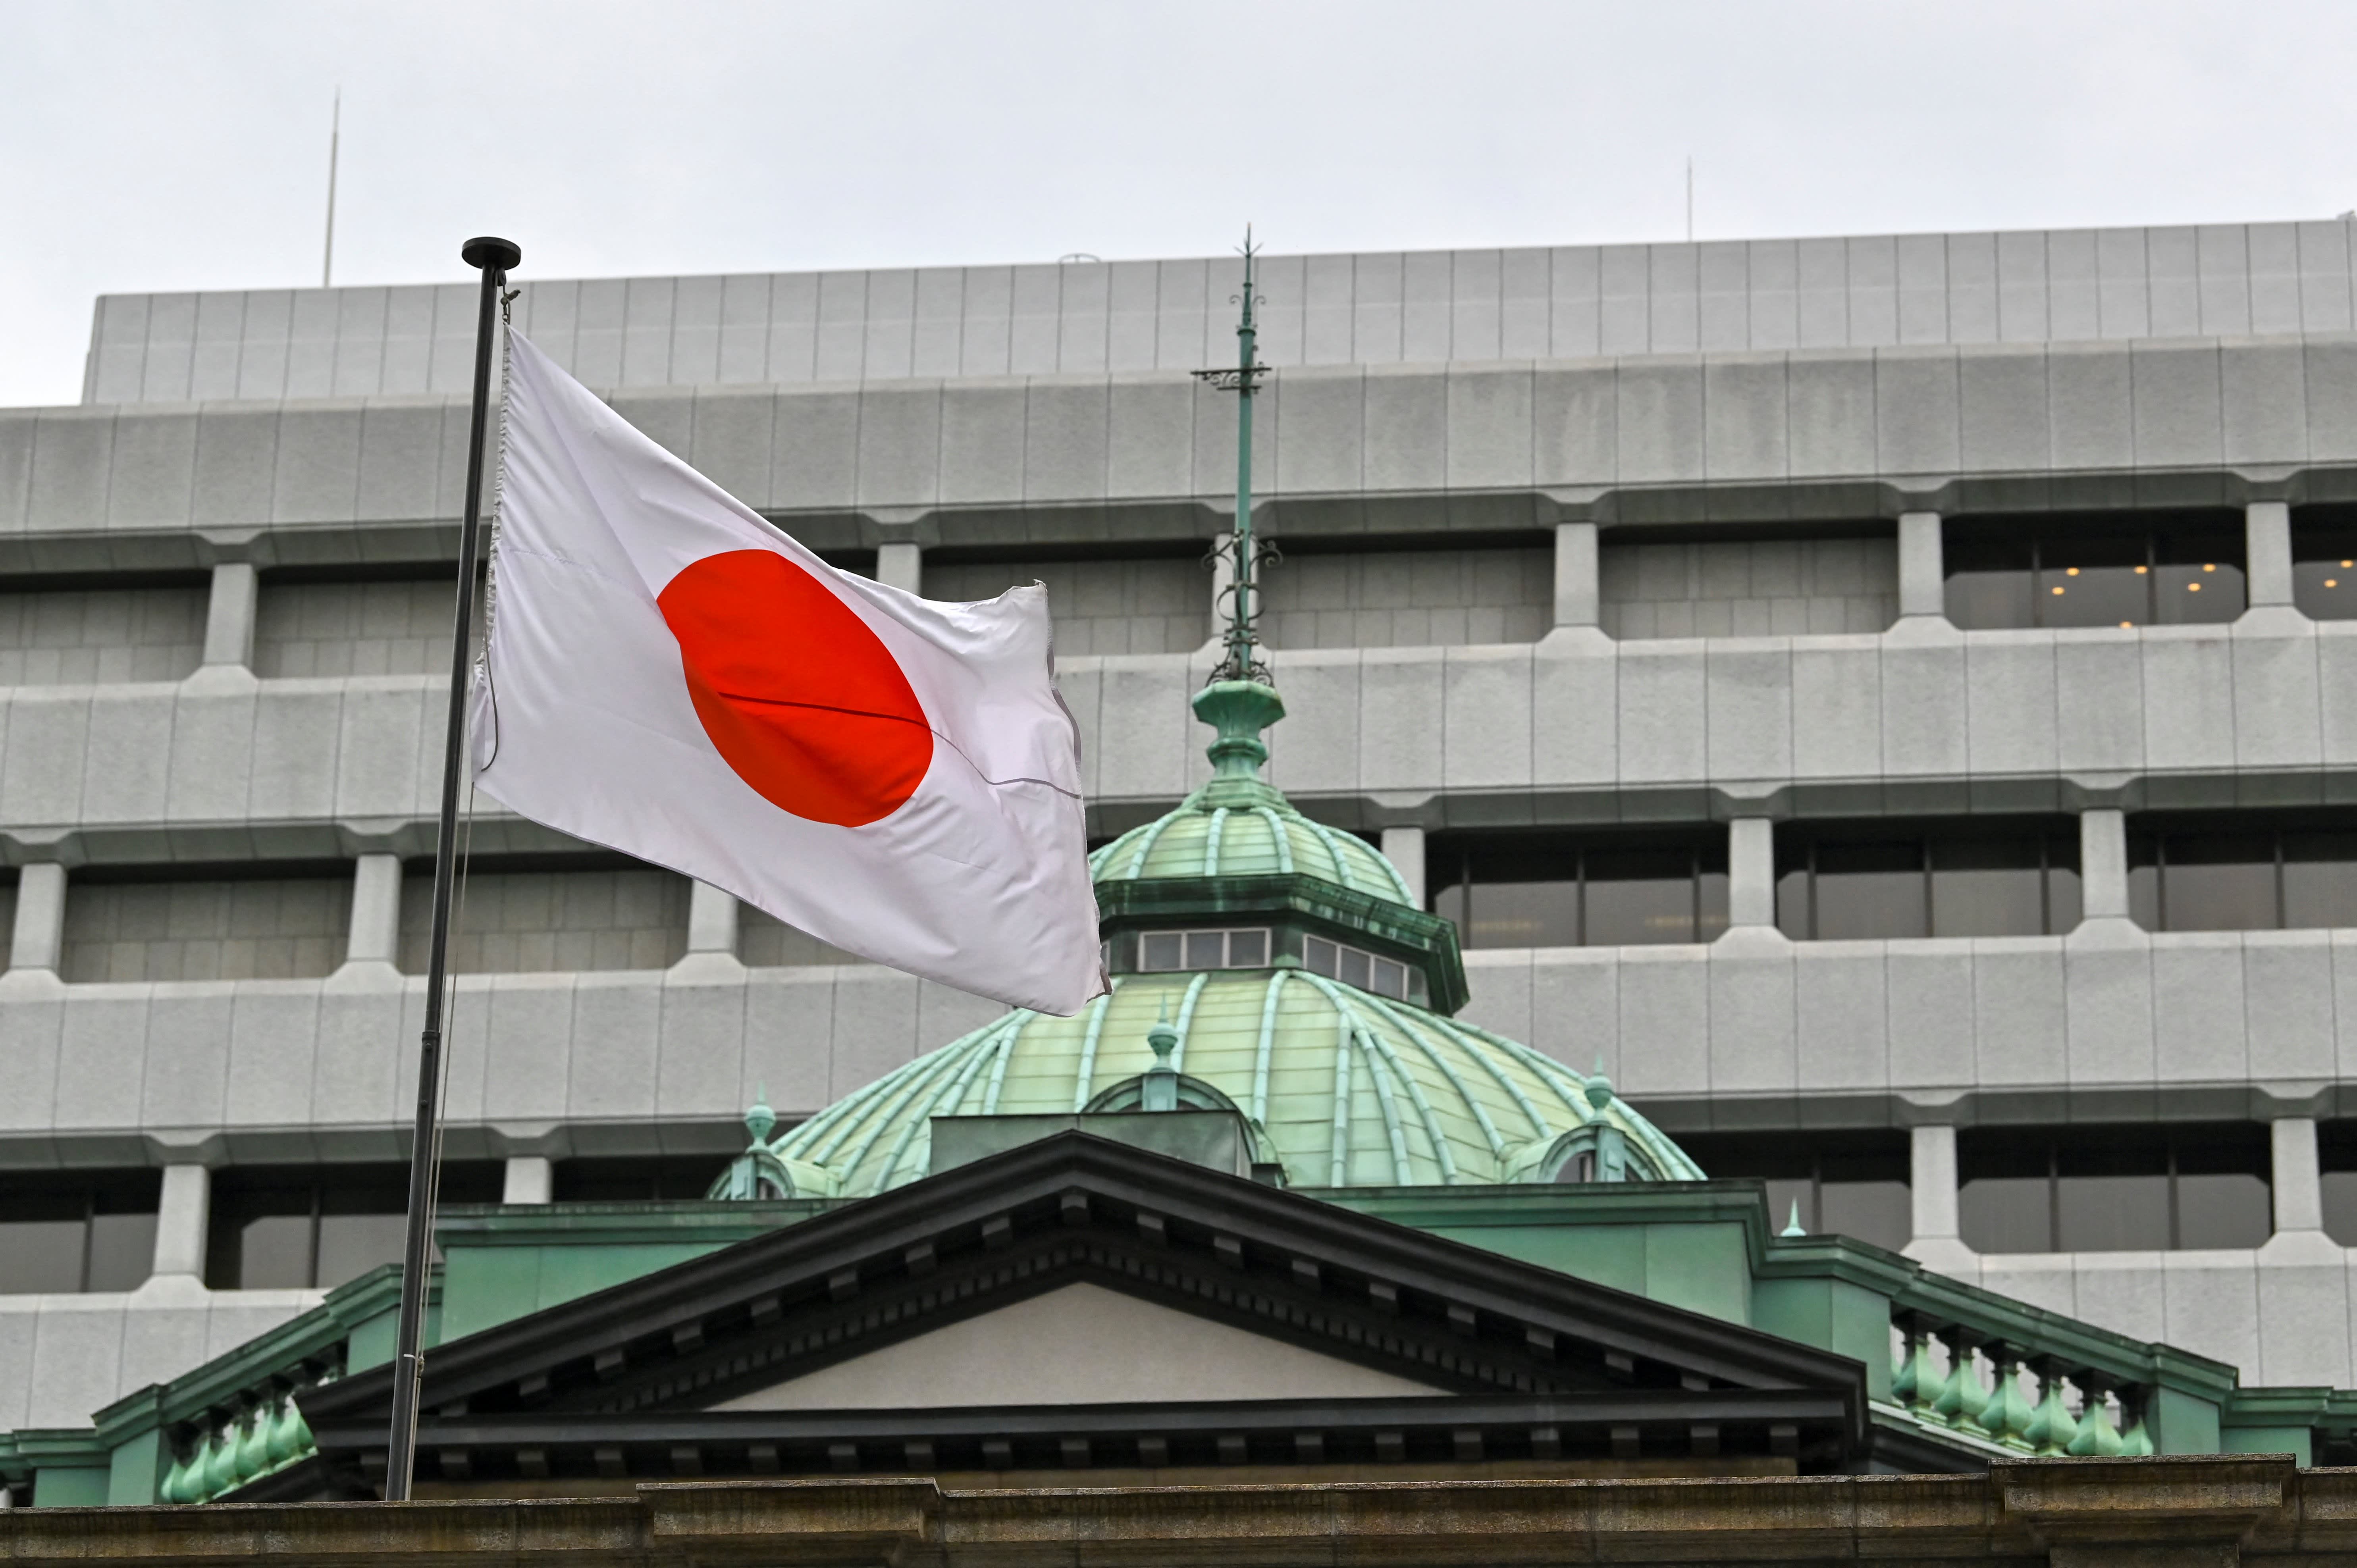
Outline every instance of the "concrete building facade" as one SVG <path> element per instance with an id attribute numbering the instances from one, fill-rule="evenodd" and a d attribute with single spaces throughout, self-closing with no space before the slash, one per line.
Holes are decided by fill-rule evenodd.
<path id="1" fill-rule="evenodd" d="M 1805 1228 L 1848 1230 L 2023 1300 L 2234 1363 L 2254 1384 L 2357 1381 L 2357 1100 L 2341 1087 L 2356 1028 L 2357 704 L 2357 288 L 2348 224 L 2330 223 L 1274 259 L 1265 277 L 1259 526 L 1279 543 L 1263 625 L 1291 715 L 1272 736 L 1271 776 L 1307 813 L 1377 841 L 1425 902 L 1464 930 L 1474 1020 L 1612 1079 L 1715 1175 L 1760 1176 Z M 11 869 L 0 1057 L 0 1428 L 60 1425 L 244 1341 L 392 1252 L 422 983 L 418 950 L 464 466 L 469 286 L 112 297 L 99 302 L 82 406 L 0 412 L 0 854 Z M 653 437 L 842 564 L 941 597 L 1049 584 L 1064 692 L 1084 730 L 1092 831 L 1107 838 L 1166 810 L 1206 773 L 1184 699 L 1207 673 L 1213 582 L 1200 562 L 1231 497 L 1234 404 L 1186 373 L 1230 358 L 1232 263 L 1203 261 L 521 285 L 516 324 Z M 760 1090 L 789 1122 L 991 1018 L 995 1005 L 844 957 L 716 894 L 484 809 L 473 816 L 448 1107 L 452 1197 L 689 1196 L 743 1143 L 735 1118 Z"/>

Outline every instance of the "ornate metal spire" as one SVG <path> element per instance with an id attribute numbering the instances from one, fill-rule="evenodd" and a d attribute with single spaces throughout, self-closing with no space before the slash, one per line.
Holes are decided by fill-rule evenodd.
<path id="1" fill-rule="evenodd" d="M 1197 371 L 1193 374 L 1215 387 L 1238 393 L 1238 456 L 1235 516 L 1231 534 L 1212 546 L 1211 560 L 1226 563 L 1231 581 L 1221 593 L 1226 621 L 1222 635 L 1224 656 L 1211 676 L 1211 683 L 1238 681 L 1269 683 L 1269 673 L 1257 656 L 1257 575 L 1260 566 L 1277 559 L 1275 549 L 1255 539 L 1252 515 L 1253 398 L 1269 368 L 1257 360 L 1254 308 L 1262 300 L 1254 294 L 1254 262 L 1257 252 L 1249 226 L 1241 252 L 1244 261 L 1242 294 L 1232 297 L 1240 304 L 1238 362 L 1234 367 Z"/>

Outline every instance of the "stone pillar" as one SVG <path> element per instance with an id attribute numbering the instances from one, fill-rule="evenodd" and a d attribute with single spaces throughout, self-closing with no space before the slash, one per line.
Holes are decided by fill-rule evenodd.
<path id="1" fill-rule="evenodd" d="M 921 594 L 922 563 L 922 546 L 914 542 L 894 541 L 879 544 L 877 554 L 877 581 L 913 594 Z"/>
<path id="2" fill-rule="evenodd" d="M 1902 617 L 1944 617 L 1944 583 L 1942 520 L 1937 512 L 1913 511 L 1901 514 L 1898 521 L 1899 613 Z"/>
<path id="3" fill-rule="evenodd" d="M 2314 1231 L 2322 1230 L 2321 1188 L 2316 1121 L 2306 1116 L 2276 1119 L 2271 1124 L 2272 1161 L 2271 1189 L 2275 1231 Z"/>
<path id="4" fill-rule="evenodd" d="M 2080 812 L 2082 890 L 2083 918 L 2090 921 L 2100 918 L 2126 918 L 2129 912 L 2124 811 L 2115 808 L 2093 808 Z"/>
<path id="5" fill-rule="evenodd" d="M 1555 526 L 1553 624 L 1557 628 L 1600 626 L 1600 595 L 1598 527 L 1593 522 L 1565 522 Z"/>
<path id="6" fill-rule="evenodd" d="M 2272 606 L 2289 606 L 2294 603 L 2293 560 L 2287 503 L 2282 501 L 2255 501 L 2245 506 L 2247 602 L 2252 608 Z"/>
<path id="7" fill-rule="evenodd" d="M 1384 828 L 1382 832 L 1381 851 L 1399 871 L 1412 893 L 1410 902 L 1417 908 L 1425 908 L 1427 901 L 1426 865 L 1426 830 L 1419 826 Z"/>
<path id="8" fill-rule="evenodd" d="M 67 876 L 64 865 L 52 862 L 27 865 L 20 870 L 11 948 L 10 967 L 12 972 L 57 971 L 60 961 Z"/>
<path id="9" fill-rule="evenodd" d="M 689 919 L 688 952 L 736 954 L 739 920 L 739 902 L 734 896 L 701 881 L 693 883 Z"/>
<path id="10" fill-rule="evenodd" d="M 1915 1256 L 1917 1247 L 1962 1251 L 1959 1217 L 1959 1188 L 1955 1128 L 1951 1125 L 1919 1125 L 1910 1130 L 1910 1199 L 1912 1236 L 1909 1251 Z"/>
<path id="11" fill-rule="evenodd" d="M 218 564 L 212 570 L 202 663 L 248 668 L 252 667 L 258 588 L 255 566 L 248 562 Z"/>
<path id="12" fill-rule="evenodd" d="M 1773 823 L 1766 817 L 1736 818 L 1728 825 L 1728 886 L 1730 928 L 1772 928 L 1776 925 Z"/>
<path id="13" fill-rule="evenodd" d="M 549 1157 L 535 1155 L 516 1155 L 506 1158 L 501 1202 L 508 1204 L 545 1204 L 552 1201 L 553 1181 L 553 1165 Z"/>
<path id="14" fill-rule="evenodd" d="M 397 960 L 403 876 L 400 857 L 390 854 L 370 854 L 358 856 L 355 865 L 347 957 L 347 963 L 379 962 L 392 966 Z"/>
<path id="15" fill-rule="evenodd" d="M 201 1284 L 206 1268 L 210 1212 L 210 1169 L 199 1163 L 171 1164 L 164 1167 L 151 1269 L 152 1275 L 160 1278 L 183 1277 Z"/>

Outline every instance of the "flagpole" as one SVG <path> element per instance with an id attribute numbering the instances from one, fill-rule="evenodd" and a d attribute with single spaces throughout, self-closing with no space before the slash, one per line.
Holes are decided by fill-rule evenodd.
<path id="1" fill-rule="evenodd" d="M 447 950 L 456 856 L 457 804 L 463 760 L 467 689 L 474 609 L 490 371 L 497 309 L 508 270 L 521 263 L 521 248 L 502 238 L 479 236 L 462 246 L 462 260 L 481 271 L 468 469 L 460 545 L 434 885 L 430 945 L 414 1130 L 385 1487 L 386 1500 L 409 1500 L 414 1474 L 423 1366 L 422 1347 L 437 1158 Z"/>

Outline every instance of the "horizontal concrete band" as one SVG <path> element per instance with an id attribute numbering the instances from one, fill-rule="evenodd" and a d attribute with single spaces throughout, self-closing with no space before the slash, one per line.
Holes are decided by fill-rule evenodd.
<path id="1" fill-rule="evenodd" d="M 1590 629 L 1531 644 L 1318 651 L 1274 657 L 1291 715 L 1272 733 L 1274 779 L 1308 805 L 1350 826 L 1674 819 L 1794 810 L 1824 814 L 2151 805 L 2304 803 L 2347 798 L 2357 757 L 2357 622 L 2314 622 L 2277 610 L 2234 627 L 1955 634 L 1938 621 L 1882 635 L 1612 642 Z M 447 682 L 427 675 L 254 681 L 242 672 L 209 669 L 181 683 L 0 689 L 0 853 L 14 861 L 285 858 L 423 848 L 417 831 L 436 811 L 440 759 L 425 739 L 438 722 Z M 1060 685 L 1082 728 L 1085 789 L 1102 814 L 1160 808 L 1206 778 L 1205 733 L 1185 706 L 1203 674 L 1200 655 L 1141 655 L 1068 660 Z M 533 832 L 494 824 L 478 847 L 534 847 Z"/>
<path id="2" fill-rule="evenodd" d="M 2064 937 L 1790 943 L 1768 930 L 1742 930 L 1709 947 L 1485 950 L 1470 954 L 1475 999 L 1464 1015 L 1585 1069 L 1600 1059 L 1622 1092 L 1678 1129 L 1901 1122 L 2123 1120 L 2344 1112 L 2356 1108 L 2336 1086 L 2357 1074 L 2357 930 L 2147 936 L 2110 920 Z M 998 1015 L 996 1004 L 873 966 L 751 969 L 701 954 L 674 970 L 465 977 L 453 1026 L 447 1112 L 452 1155 L 651 1153 L 668 1145 L 724 1155 L 738 1136 L 725 1131 L 760 1089 L 787 1117 L 805 1114 Z M 21 972 L 0 984 L 0 1165 L 399 1157 L 424 983 L 369 964 L 325 980 L 72 984 Z"/>
<path id="3" fill-rule="evenodd" d="M 1294 371 L 1279 374 L 1258 404 L 1259 492 L 1274 501 L 1415 496 L 1549 495 L 1585 509 L 1611 489 L 1767 487 L 1764 510 L 1780 487 L 1881 482 L 1933 500 L 1957 476 L 2148 477 L 2152 499 L 2222 499 L 2229 478 L 2279 486 L 2298 468 L 2357 463 L 2357 336 L 2085 345 L 1910 349 Z M 675 389 L 616 392 L 615 405 L 634 423 L 753 507 L 791 521 L 860 513 L 907 523 L 928 512 L 1213 504 L 1232 491 L 1234 402 L 1173 371 L 890 385 Z M 423 397 L 273 404 L 30 410 L 0 413 L 0 537 L 105 535 L 127 542 L 171 531 L 256 530 L 444 521 L 457 515 L 465 457 L 464 399 Z M 1026 523 L 974 524 L 974 542 L 1023 542 Z M 1189 510 L 1151 523 L 1164 534 L 1203 531 Z"/>
<path id="4" fill-rule="evenodd" d="M 1256 272 L 1261 356 L 1275 366 L 2335 331 L 2354 326 L 2349 223 L 2309 222 L 1262 257 Z M 515 324 L 586 381 L 627 386 L 1190 369 L 1232 360 L 1236 257 L 580 281 L 516 278 Z M 471 361 L 477 290 L 450 285 L 111 295 L 97 304 L 84 401 L 103 403 L 463 391 Z"/>
<path id="5" fill-rule="evenodd" d="M 396 1508 L 222 1505 L 197 1513 L 159 1509 L 35 1509 L 0 1513 L 0 1552 L 23 1567 L 140 1558 L 456 1564 L 490 1553 L 584 1564 L 700 1563 L 808 1557 L 951 1568 L 1053 1558 L 1077 1563 L 1221 1561 L 1429 1564 L 1445 1539 L 1448 1554 L 1500 1564 L 1574 1561 L 1715 1563 L 1735 1561 L 2039 1561 L 2050 1536 L 2068 1541 L 2072 1564 L 2185 1562 L 2234 1563 L 2237 1541 L 2250 1555 L 2337 1563 L 2357 1540 L 2350 1520 L 2357 1478 L 2346 1470 L 2296 1471 L 2288 1455 L 1996 1463 L 1987 1476 L 1757 1478 L 1724 1482 L 1624 1480 L 1293 1484 L 945 1491 L 930 1479 L 638 1486 L 635 1496 L 528 1502 L 416 1502 Z"/>
<path id="6" fill-rule="evenodd" d="M 677 970 L 461 976 L 450 1021 L 446 1113 L 448 1157 L 707 1152 L 718 1162 L 745 1143 L 735 1124 L 759 1091 L 789 1116 L 809 1114 L 932 1047 L 949 1042 L 1002 1013 L 999 1005 L 877 966 L 746 970 L 726 958 L 697 954 Z M 324 980 L 69 985 L 25 972 L 0 981 L 1 1165 L 140 1164 L 191 1159 L 241 1163 L 406 1158 L 425 983 L 371 963 Z"/>

